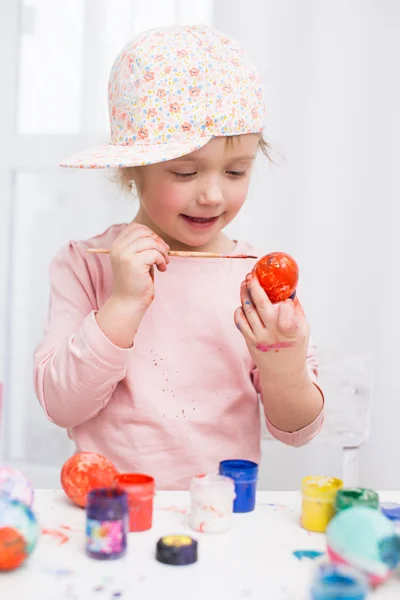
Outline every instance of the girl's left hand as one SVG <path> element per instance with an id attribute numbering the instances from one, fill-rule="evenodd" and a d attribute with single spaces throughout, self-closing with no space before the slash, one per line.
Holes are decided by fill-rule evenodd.
<path id="1" fill-rule="evenodd" d="M 241 285 L 241 300 L 242 306 L 236 309 L 234 319 L 237 327 L 243 335 L 252 358 L 258 369 L 270 372 L 276 375 L 303 372 L 306 362 L 309 334 L 309 326 L 300 303 L 297 298 L 293 300 L 289 299 L 279 304 L 272 304 L 266 293 L 261 286 L 256 275 L 252 272 Z"/>

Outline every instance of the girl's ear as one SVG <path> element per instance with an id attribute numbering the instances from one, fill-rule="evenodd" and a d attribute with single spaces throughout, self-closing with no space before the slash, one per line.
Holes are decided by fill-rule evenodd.
<path id="1" fill-rule="evenodd" d="M 115 177 L 116 181 L 125 192 L 131 193 L 135 193 L 139 194 L 140 190 L 140 167 L 124 167 L 118 169 Z"/>

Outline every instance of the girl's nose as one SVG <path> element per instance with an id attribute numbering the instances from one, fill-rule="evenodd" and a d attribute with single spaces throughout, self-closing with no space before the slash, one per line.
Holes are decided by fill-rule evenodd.
<path id="1" fill-rule="evenodd" d="M 216 206 L 217 205 L 222 204 L 224 199 L 221 187 L 218 183 L 214 182 L 214 183 L 205 187 L 199 195 L 197 200 L 199 204 L 204 205 Z"/>

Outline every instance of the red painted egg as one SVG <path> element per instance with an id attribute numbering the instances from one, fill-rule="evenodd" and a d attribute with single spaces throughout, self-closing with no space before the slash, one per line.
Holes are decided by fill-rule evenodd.
<path id="1" fill-rule="evenodd" d="M 95 488 L 110 487 L 118 471 L 114 464 L 108 459 L 101 455 L 90 452 L 79 452 L 68 459 L 63 466 L 61 473 L 61 484 L 67 496 L 78 506 L 85 507 L 88 492 Z"/>
<path id="2" fill-rule="evenodd" d="M 299 274 L 298 266 L 295 260 L 289 255 L 282 252 L 273 252 L 261 258 L 255 265 L 253 270 L 256 274 L 259 281 L 272 303 L 281 302 L 291 297 L 295 291 L 298 282 Z"/>
<path id="3" fill-rule="evenodd" d="M 27 544 L 22 535 L 13 527 L 2 527 L 0 530 L 0 571 L 7 571 L 15 569 L 21 565 L 28 556 L 27 548 Z"/>

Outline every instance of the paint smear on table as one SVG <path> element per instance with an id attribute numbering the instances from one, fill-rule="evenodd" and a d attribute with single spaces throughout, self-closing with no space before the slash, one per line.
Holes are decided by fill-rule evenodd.
<path id="1" fill-rule="evenodd" d="M 324 552 L 313 550 L 295 550 L 297 551 L 293 551 L 293 555 L 300 560 L 304 558 L 307 558 L 313 560 L 319 557 L 324 555 Z"/>
<path id="2" fill-rule="evenodd" d="M 126 596 L 126 591 L 130 586 L 130 576 L 115 579 L 109 576 L 100 576 L 87 572 L 84 567 L 76 572 L 61 566 L 50 568 L 46 566 L 41 569 L 41 573 L 48 577 L 47 582 L 42 579 L 41 586 L 41 597 L 54 600 L 98 600 L 115 600 L 119 599 L 123 600 Z M 52 593 L 48 594 L 51 589 Z"/>
<path id="3" fill-rule="evenodd" d="M 47 567 L 42 569 L 42 572 L 49 575 L 53 575 L 57 577 L 69 577 L 73 575 L 74 575 L 74 571 L 71 570 L 66 568 L 49 568 Z"/>
<path id="4" fill-rule="evenodd" d="M 63 532 L 56 529 L 42 528 L 41 533 L 42 531 L 42 535 L 46 535 L 58 540 L 60 544 L 61 545 L 62 545 L 69 541 L 69 536 Z"/>
<path id="5" fill-rule="evenodd" d="M 187 514 L 187 510 L 185 509 L 183 509 L 173 505 L 174 506 L 162 507 L 154 507 L 158 510 L 170 511 L 173 512 L 183 514 Z"/>
<path id="6" fill-rule="evenodd" d="M 71 527 L 67 525 L 61 524 L 60 527 L 62 529 L 64 529 L 68 531 L 75 532 L 79 532 L 79 530 L 78 529 L 74 529 Z"/>
<path id="7" fill-rule="evenodd" d="M 287 510 L 291 512 L 293 512 L 293 507 L 285 505 L 272 503 L 263 502 L 259 502 L 258 501 L 257 506 L 264 506 L 272 508 L 276 511 L 277 510 Z"/>

